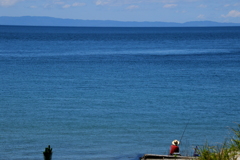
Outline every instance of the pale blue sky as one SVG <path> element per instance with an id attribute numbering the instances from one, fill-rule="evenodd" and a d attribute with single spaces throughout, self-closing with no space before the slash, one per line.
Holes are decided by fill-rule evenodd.
<path id="1" fill-rule="evenodd" d="M 181 23 L 189 21 L 200 21 L 207 20 L 219 22 L 229 22 L 240 23 L 240 0 L 0 0 L 0 16 L 46 16 L 60 18 L 80 19 L 87 20 L 106 20 L 129 21 L 150 21 L 173 22 L 179 22 Z"/>

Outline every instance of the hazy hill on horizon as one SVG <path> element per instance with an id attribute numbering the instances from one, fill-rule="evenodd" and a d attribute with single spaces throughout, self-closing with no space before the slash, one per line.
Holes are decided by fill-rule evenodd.
<path id="1" fill-rule="evenodd" d="M 183 23 L 167 22 L 139 22 L 131 21 L 133 22 L 127 21 L 123 21 L 103 20 L 95 20 L 65 19 L 49 17 L 28 16 L 16 17 L 11 17 L 3 16 L 1 17 L 0 18 L 0 25 L 12 25 L 33 26 L 65 26 L 92 27 L 205 27 L 212 26 L 210 27 L 219 26 L 240 26 L 240 23 L 222 23 L 211 21 L 192 21 Z"/>

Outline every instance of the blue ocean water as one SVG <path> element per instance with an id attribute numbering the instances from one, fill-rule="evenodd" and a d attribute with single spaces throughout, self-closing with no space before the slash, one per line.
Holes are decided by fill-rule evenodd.
<path id="1" fill-rule="evenodd" d="M 0 159 L 7 160 L 20 160 L 24 159 L 35 160 L 43 159 L 42 151 L 50 144 L 53 149 L 53 159 L 118 160 L 136 160 L 140 156 L 146 153 L 161 154 L 168 154 L 169 147 L 173 139 L 181 140 L 180 150 L 183 155 L 192 155 L 194 145 L 203 145 L 207 141 L 211 144 L 221 143 L 231 135 L 228 127 L 236 127 L 240 120 L 240 27 L 166 28 L 124 28 L 70 27 L 37 27 L 15 26 L 0 26 L 0 104 L 1 110 L 0 115 Z"/>

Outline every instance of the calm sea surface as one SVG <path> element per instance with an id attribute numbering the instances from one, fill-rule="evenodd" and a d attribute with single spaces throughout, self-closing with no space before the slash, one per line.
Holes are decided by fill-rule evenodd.
<path id="1" fill-rule="evenodd" d="M 182 154 L 191 155 L 193 146 L 202 145 L 207 141 L 211 144 L 222 143 L 230 134 L 228 127 L 236 127 L 236 123 L 240 123 L 240 27 L 198 28 L 108 28 L 34 27 L 0 26 L 0 149 L 0 160 L 20 160 L 24 159 L 35 160 L 43 160 L 43 149 L 49 145 L 53 148 L 53 159 L 60 160 L 135 160 L 144 153 L 167 154 L 172 140 L 177 139 L 182 141 L 180 147 Z"/>

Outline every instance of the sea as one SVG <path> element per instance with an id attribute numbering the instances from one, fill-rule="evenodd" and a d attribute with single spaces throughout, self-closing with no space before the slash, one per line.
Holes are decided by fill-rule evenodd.
<path id="1" fill-rule="evenodd" d="M 180 141 L 180 151 L 182 155 L 192 155 L 194 146 L 213 145 L 218 145 L 223 143 L 232 136 L 231 128 L 235 128 L 240 121 L 240 27 L 161 27 L 157 28 L 133 27 L 54 27 L 32 26 L 0 26 L 0 160 L 42 160 L 44 148 L 50 145 L 53 151 L 52 160 L 137 160 L 145 154 L 168 154 L 171 143 L 176 139 Z"/>

